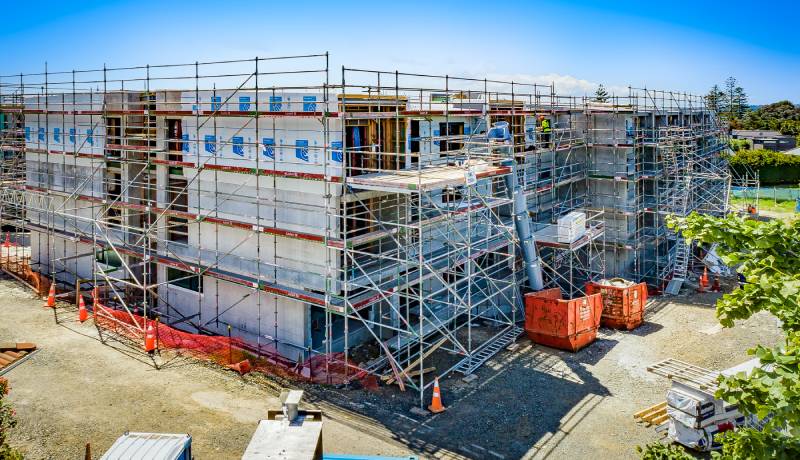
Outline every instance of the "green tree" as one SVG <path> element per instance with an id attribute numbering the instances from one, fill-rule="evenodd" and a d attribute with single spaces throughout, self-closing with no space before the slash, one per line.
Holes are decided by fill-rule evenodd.
<path id="1" fill-rule="evenodd" d="M 742 119 L 749 110 L 750 110 L 748 98 L 744 90 L 741 86 L 737 86 L 734 90 L 734 95 L 732 104 L 734 109 L 735 117 L 738 119 Z"/>
<path id="2" fill-rule="evenodd" d="M 709 109 L 719 113 L 727 110 L 727 105 L 726 94 L 720 88 L 716 83 L 709 91 L 707 95 L 705 96 L 706 104 Z"/>
<path id="3" fill-rule="evenodd" d="M 736 87 L 738 86 L 735 77 L 731 76 L 726 79 L 725 84 L 725 91 L 727 103 L 727 107 L 725 109 L 725 115 L 728 120 L 734 119 L 737 111 L 737 107 L 735 99 L 735 95 Z"/>
<path id="4" fill-rule="evenodd" d="M 606 89 L 605 89 L 603 84 L 600 84 L 598 88 L 595 93 L 595 100 L 598 102 L 606 102 L 608 101 L 610 96 Z"/>
<path id="5" fill-rule="evenodd" d="M 724 97 L 725 105 L 718 111 L 730 124 L 732 128 L 740 128 L 744 125 L 741 120 L 749 110 L 748 98 L 743 88 L 738 83 L 735 77 L 731 76 L 725 82 Z"/>
<path id="6" fill-rule="evenodd" d="M 781 134 L 790 135 L 796 135 L 794 136 L 800 135 L 800 121 L 790 120 L 783 120 L 780 125 L 779 130 Z"/>
<path id="7" fill-rule="evenodd" d="M 773 130 L 780 130 L 783 123 L 787 121 L 796 122 L 800 122 L 800 106 L 785 100 L 762 106 L 746 114 L 743 120 L 743 128 L 748 129 Z"/>
<path id="8" fill-rule="evenodd" d="M 721 452 L 713 454 L 718 459 L 761 458 L 800 458 L 800 219 L 789 223 L 779 220 L 763 222 L 735 216 L 719 218 L 694 213 L 684 218 L 670 218 L 667 223 L 688 239 L 708 244 L 718 243 L 717 252 L 727 265 L 733 267 L 744 276 L 747 282 L 743 287 L 721 297 L 716 306 L 716 315 L 723 327 L 733 327 L 736 321 L 747 319 L 758 312 L 768 312 L 777 318 L 785 335 L 783 342 L 775 347 L 760 345 L 747 352 L 761 359 L 762 366 L 753 370 L 748 376 L 743 373 L 727 377 L 720 376 L 716 397 L 736 405 L 743 413 L 756 415 L 764 421 L 762 429 L 744 428 L 729 432 L 718 438 L 723 447 Z"/>
<path id="9" fill-rule="evenodd" d="M 721 452 L 711 457 L 719 459 L 795 459 L 800 458 L 800 439 L 788 437 L 778 432 L 764 431 L 746 428 L 746 432 L 736 432 L 730 431 L 722 433 L 719 438 L 722 445 Z"/>

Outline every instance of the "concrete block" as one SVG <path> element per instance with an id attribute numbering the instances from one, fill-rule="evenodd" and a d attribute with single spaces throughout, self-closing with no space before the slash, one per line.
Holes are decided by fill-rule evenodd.
<path id="1" fill-rule="evenodd" d="M 477 380 L 478 376 L 475 374 L 471 374 L 466 376 L 461 380 L 465 383 L 470 383 L 476 380 Z"/>

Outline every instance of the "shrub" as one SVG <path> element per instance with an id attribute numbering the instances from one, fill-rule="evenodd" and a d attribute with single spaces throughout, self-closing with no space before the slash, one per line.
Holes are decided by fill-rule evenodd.
<path id="1" fill-rule="evenodd" d="M 743 150 L 749 149 L 749 144 L 747 140 L 745 139 L 731 139 L 730 142 L 730 148 L 736 152 Z"/>
<path id="2" fill-rule="evenodd" d="M 643 447 L 639 446 L 636 447 L 637 452 L 641 455 L 641 460 L 694 460 L 695 457 L 686 452 L 683 448 L 677 445 L 666 445 L 659 442 L 654 442 Z"/>
<path id="3" fill-rule="evenodd" d="M 5 399 L 5 397 L 11 389 L 7 379 L 0 377 L 0 460 L 22 460 L 23 457 L 21 453 L 8 445 L 8 438 L 10 430 L 16 426 L 17 422 L 15 412 L 11 406 Z"/>
<path id="4" fill-rule="evenodd" d="M 728 159 L 731 169 L 735 172 L 741 173 L 745 172 L 748 168 L 759 171 L 761 183 L 765 185 L 796 184 L 800 179 L 800 156 L 781 153 L 762 149 L 757 150 L 738 150 L 734 154 L 729 156 Z"/>
<path id="5" fill-rule="evenodd" d="M 722 451 L 712 453 L 712 460 L 731 460 L 747 458 L 770 459 L 795 459 L 800 458 L 800 439 L 788 436 L 782 433 L 773 431 L 760 431 L 750 428 L 743 428 L 736 431 L 727 431 L 716 436 L 715 440 L 722 443 Z"/>
<path id="6" fill-rule="evenodd" d="M 795 166 L 800 166 L 800 156 L 786 154 L 763 149 L 757 150 L 738 150 L 729 160 L 731 166 L 749 166 L 756 169 L 766 166 L 788 167 Z"/>

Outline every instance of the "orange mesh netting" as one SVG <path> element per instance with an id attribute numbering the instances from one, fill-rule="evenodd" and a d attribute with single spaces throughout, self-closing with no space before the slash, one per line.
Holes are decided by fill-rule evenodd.
<path id="1" fill-rule="evenodd" d="M 30 257 L 24 254 L 23 247 L 19 246 L 4 247 L 0 245 L 0 269 L 8 273 L 29 286 L 39 296 L 43 296 L 47 295 L 50 285 L 50 281 L 47 277 L 33 271 L 29 264 Z"/>
<path id="2" fill-rule="evenodd" d="M 291 379 L 324 384 L 339 384 L 358 379 L 365 388 L 377 388 L 377 379 L 353 364 L 345 364 L 344 353 L 319 354 L 301 362 L 295 362 L 278 354 L 273 347 L 255 347 L 241 338 L 198 334 L 182 331 L 154 320 L 146 320 L 143 316 L 130 313 L 126 310 L 116 310 L 98 303 L 95 307 L 95 321 L 97 325 L 133 340 L 142 341 L 148 329 L 152 326 L 156 336 L 156 343 L 158 348 L 178 351 L 228 367 L 247 359 L 252 369 L 267 374 Z"/>
<path id="3" fill-rule="evenodd" d="M 235 337 L 189 333 L 124 310 L 117 310 L 99 303 L 86 305 L 93 310 L 96 324 L 104 329 L 137 342 L 143 342 L 148 328 L 152 325 L 156 338 L 157 349 L 168 349 L 188 354 L 196 358 L 210 361 L 226 367 L 248 360 L 252 369 L 263 373 L 300 381 L 306 381 L 321 384 L 341 384 L 358 380 L 366 389 L 375 389 L 379 385 L 376 378 L 345 359 L 344 353 L 318 354 L 299 362 L 281 356 L 273 346 L 257 346 Z M 51 283 L 49 278 L 32 270 L 29 264 L 29 256 L 17 252 L 18 248 L 2 248 L 0 255 L 0 268 L 26 284 L 40 296 L 47 296 Z M 86 295 L 86 300 L 91 299 L 92 295 Z"/>

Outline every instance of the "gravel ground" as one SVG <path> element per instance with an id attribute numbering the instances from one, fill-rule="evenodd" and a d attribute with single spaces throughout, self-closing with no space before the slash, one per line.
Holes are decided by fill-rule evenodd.
<path id="1" fill-rule="evenodd" d="M 0 341 L 32 341 L 40 348 L 31 358 L 6 374 L 13 386 L 9 398 L 14 405 L 20 422 L 12 434 L 12 443 L 24 451 L 26 459 L 70 459 L 83 458 L 85 443 L 92 442 L 94 458 L 99 458 L 124 431 L 187 433 L 193 435 L 193 454 L 198 459 L 240 459 L 260 419 L 265 418 L 267 409 L 281 408 L 277 397 L 280 389 L 275 382 L 238 374 L 190 359 L 164 357 L 167 363 L 156 371 L 150 358 L 137 347 L 111 340 L 105 346 L 99 341 L 97 331 L 90 321 L 82 325 L 77 323 L 74 307 L 59 308 L 59 325 L 55 323 L 53 310 L 42 308 L 43 302 L 14 281 L 2 280 L 0 284 Z M 410 450 L 378 424 L 343 410 L 326 410 L 324 444 L 326 452 L 378 455 L 408 455 Z"/>
<path id="2" fill-rule="evenodd" d="M 634 446 L 658 439 L 653 429 L 635 424 L 632 413 L 663 400 L 669 382 L 646 371 L 647 366 L 669 356 L 712 369 L 723 369 L 747 360 L 746 349 L 758 343 L 776 343 L 780 333 L 773 318 L 762 314 L 729 330 L 717 326 L 713 309 L 717 293 L 658 299 L 649 306 L 645 325 L 628 333 L 602 329 L 596 342 L 575 355 L 532 344 L 527 338 L 519 338 L 517 350 L 502 352 L 477 371 L 477 380 L 467 384 L 457 377 L 441 380 L 446 413 L 424 417 L 409 412 L 416 400 L 410 392 L 402 393 L 395 387 L 381 387 L 377 393 L 359 389 L 345 390 L 319 386 L 306 387 L 308 406 L 322 409 L 325 415 L 324 451 L 371 455 L 418 455 L 424 458 L 636 458 Z M 13 387 L 10 399 L 16 406 L 21 425 L 13 432 L 12 442 L 26 451 L 26 458 L 80 458 L 85 443 L 91 441 L 97 458 L 123 431 L 189 432 L 193 437 L 195 458 L 239 458 L 265 409 L 278 407 L 279 381 L 253 373 L 244 377 L 182 357 L 166 357 L 168 364 L 157 371 L 147 356 L 126 344 L 113 341 L 101 344 L 94 326 L 74 322 L 74 310 L 61 312 L 57 325 L 53 314 L 16 283 L 0 280 L 0 340 L 34 341 L 41 347 L 35 356 L 7 374 Z"/>

